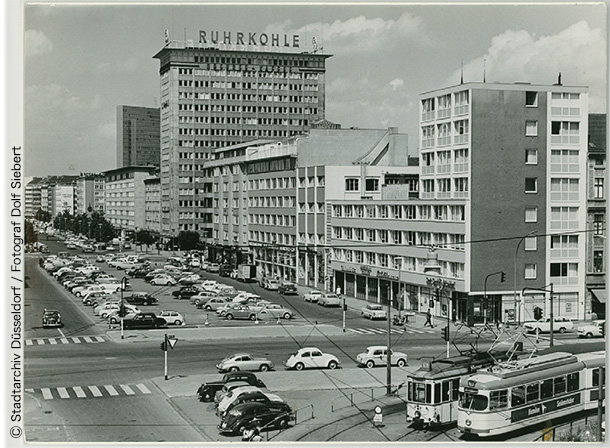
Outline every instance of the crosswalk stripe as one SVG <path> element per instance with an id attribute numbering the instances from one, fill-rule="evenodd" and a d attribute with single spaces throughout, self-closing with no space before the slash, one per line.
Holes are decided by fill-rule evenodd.
<path id="1" fill-rule="evenodd" d="M 120 386 L 124 391 L 127 395 L 135 395 L 135 392 L 127 385 L 125 385 L 121 384 Z"/>
<path id="2" fill-rule="evenodd" d="M 26 340 L 26 345 L 33 345 L 33 341 L 31 340 Z"/>
<path id="3" fill-rule="evenodd" d="M 57 390 L 59 394 L 62 399 L 70 398 L 70 397 L 65 387 L 58 387 Z"/>
<path id="4" fill-rule="evenodd" d="M 86 336 L 85 336 L 82 338 L 86 341 L 85 342 L 91 343 L 92 341 L 90 337 Z"/>
<path id="5" fill-rule="evenodd" d="M 360 333 L 370 334 L 374 333 L 368 329 L 358 328 L 353 330 Z"/>
<path id="6" fill-rule="evenodd" d="M 44 344 L 44 339 L 36 339 L 38 345 L 40 345 Z"/>
<path id="7" fill-rule="evenodd" d="M 144 394 L 149 394 L 152 392 L 143 384 L 138 384 L 135 386 L 141 390 Z"/>
<path id="8" fill-rule="evenodd" d="M 371 332 L 379 334 L 383 334 L 387 333 L 387 330 L 383 329 L 381 329 L 371 328 L 370 331 L 373 331 Z"/>
<path id="9" fill-rule="evenodd" d="M 25 390 L 25 391 L 30 393 L 34 393 L 34 389 L 32 388 L 28 388 L 26 389 Z"/>
<path id="10" fill-rule="evenodd" d="M 92 393 L 94 397 L 101 397 L 102 395 L 102 394 L 99 389 L 95 386 L 89 386 L 89 388 Z"/>
<path id="11" fill-rule="evenodd" d="M 77 337 L 73 337 L 71 338 L 74 343 L 81 343 L 80 339 Z"/>
<path id="12" fill-rule="evenodd" d="M 94 339 L 98 342 L 105 342 L 105 339 L 102 337 L 97 336 L 93 336 Z"/>
<path id="13" fill-rule="evenodd" d="M 51 393 L 50 389 L 46 388 L 42 388 L 41 391 L 44 399 L 46 400 L 53 399 L 53 397 Z"/>
<path id="14" fill-rule="evenodd" d="M 118 393 L 115 388 L 111 385 L 104 385 L 104 387 L 108 392 L 111 396 L 117 396 L 118 394 Z"/>
<path id="15" fill-rule="evenodd" d="M 63 343 L 61 344 L 68 344 L 69 342 L 67 338 L 62 338 L 59 340 Z"/>
<path id="16" fill-rule="evenodd" d="M 73 388 L 76 394 L 77 398 L 85 398 L 86 396 L 85 392 L 83 390 L 80 386 L 74 386 Z"/>
<path id="17" fill-rule="evenodd" d="M 56 343 L 58 342 L 54 339 L 49 339 L 49 344 L 54 345 L 58 344 Z"/>

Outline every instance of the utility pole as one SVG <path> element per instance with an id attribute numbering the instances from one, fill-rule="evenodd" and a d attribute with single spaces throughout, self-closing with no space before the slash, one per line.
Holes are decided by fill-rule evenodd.
<path id="1" fill-rule="evenodd" d="M 602 426 L 603 416 L 604 386 L 604 382 L 605 378 L 603 374 L 604 370 L 602 367 L 598 367 L 598 392 L 597 423 L 597 441 L 600 442 L 602 441 Z"/>
<path id="2" fill-rule="evenodd" d="M 343 295 L 342 298 L 342 326 L 343 332 L 346 332 L 346 308 L 347 310 L 345 295 Z"/>
<path id="3" fill-rule="evenodd" d="M 387 348 L 386 352 L 387 368 L 387 380 L 386 395 L 390 396 L 392 394 L 391 385 L 391 304 L 392 300 L 391 293 L 391 282 L 388 282 L 387 295 Z"/>
<path id="4" fill-rule="evenodd" d="M 119 313 L 120 317 L 120 321 L 121 329 L 120 328 L 121 339 L 124 339 L 124 317 L 125 311 L 123 297 L 123 291 L 126 289 L 127 279 L 126 277 L 123 277 L 121 281 L 121 288 L 120 292 L 121 296 Z"/>

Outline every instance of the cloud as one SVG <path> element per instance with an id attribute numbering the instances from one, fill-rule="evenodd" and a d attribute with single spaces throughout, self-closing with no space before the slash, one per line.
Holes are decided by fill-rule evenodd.
<path id="1" fill-rule="evenodd" d="M 393 80 L 389 82 L 389 85 L 391 85 L 393 89 L 393 91 L 396 91 L 398 87 L 402 87 L 404 85 L 404 81 L 401 79 L 396 78 L 396 79 Z"/>
<path id="2" fill-rule="evenodd" d="M 100 94 L 96 94 L 92 100 L 90 106 L 91 110 L 98 110 L 102 108 L 104 102 L 103 98 Z"/>
<path id="3" fill-rule="evenodd" d="M 116 137 L 116 122 L 109 122 L 111 123 L 107 123 L 98 125 L 97 129 L 97 133 L 99 136 L 111 139 L 115 139 Z"/>
<path id="4" fill-rule="evenodd" d="M 53 48 L 53 44 L 49 38 L 42 32 L 34 29 L 30 29 L 25 31 L 25 52 L 28 57 L 36 56 L 51 52 Z"/>
<path id="5" fill-rule="evenodd" d="M 605 112 L 606 100 L 606 45 L 605 34 L 599 29 L 591 29 L 586 21 L 581 21 L 556 34 L 538 37 L 524 30 L 508 30 L 494 37 L 485 55 L 470 61 L 464 65 L 464 81 L 482 81 L 483 65 L 486 65 L 486 80 L 510 83 L 518 81 L 529 82 L 536 84 L 552 84 L 557 82 L 558 74 L 562 72 L 562 81 L 563 85 L 588 86 L 590 95 L 590 111 Z M 456 70 L 447 81 L 447 85 L 456 85 L 460 78 L 460 71 Z"/>

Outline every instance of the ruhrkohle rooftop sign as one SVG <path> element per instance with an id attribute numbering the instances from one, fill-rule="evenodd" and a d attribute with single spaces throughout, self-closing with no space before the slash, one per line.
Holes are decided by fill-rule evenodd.
<path id="1" fill-rule="evenodd" d="M 199 42 L 206 44 L 246 45 L 259 46 L 286 47 L 299 47 L 299 35 L 294 35 L 290 36 L 285 34 L 250 33 L 225 31 L 208 31 L 200 30 L 199 35 Z"/>

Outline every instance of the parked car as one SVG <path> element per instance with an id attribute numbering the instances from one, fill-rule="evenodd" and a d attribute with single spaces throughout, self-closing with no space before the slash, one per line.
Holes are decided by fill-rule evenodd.
<path id="1" fill-rule="evenodd" d="M 217 415 L 222 415 L 226 411 L 229 406 L 242 396 L 250 393 L 257 392 L 263 392 L 257 387 L 248 385 L 235 388 L 228 392 L 218 404 L 217 409 Z"/>
<path id="2" fill-rule="evenodd" d="M 157 299 L 149 294 L 144 292 L 134 292 L 129 295 L 124 297 L 124 301 L 128 302 L 129 304 L 136 305 L 142 305 L 146 306 L 155 305 L 159 302 Z"/>
<path id="3" fill-rule="evenodd" d="M 257 319 L 256 310 L 253 309 L 246 305 L 241 304 L 237 303 L 232 303 L 226 310 L 224 314 L 220 314 L 229 320 L 238 319 L 246 319 L 255 320 Z"/>
<path id="4" fill-rule="evenodd" d="M 321 296 L 317 301 L 318 305 L 321 305 L 325 307 L 329 307 L 333 306 L 340 307 L 342 303 L 342 299 L 337 294 L 331 293 L 326 293 Z"/>
<path id="5" fill-rule="evenodd" d="M 287 403 L 281 402 L 274 402 L 269 404 L 253 402 L 238 404 L 225 415 L 222 419 L 218 428 L 221 434 L 240 434 L 252 425 L 255 420 L 260 427 L 271 427 L 283 429 L 289 426 L 290 422 L 295 421 L 295 415 L 293 410 Z"/>
<path id="6" fill-rule="evenodd" d="M 368 369 L 376 366 L 387 366 L 387 346 L 369 346 L 364 352 L 357 355 L 356 359 L 358 366 L 366 366 Z M 400 352 L 396 352 L 390 349 L 391 357 L 391 361 L 392 365 L 396 365 L 399 367 L 404 367 L 407 363 L 407 354 Z"/>
<path id="7" fill-rule="evenodd" d="M 316 348 L 312 347 L 306 347 L 300 349 L 291 355 L 288 360 L 284 362 L 285 367 L 288 369 L 302 370 L 306 368 L 324 368 L 335 369 L 340 365 L 340 361 L 332 354 L 327 354 Z"/>
<path id="8" fill-rule="evenodd" d="M 261 391 L 254 391 L 252 392 L 248 392 L 241 394 L 227 403 L 221 411 L 220 408 L 218 413 L 221 418 L 225 416 L 229 411 L 239 404 L 252 402 L 263 403 L 263 404 L 280 403 L 285 401 L 279 396 L 275 394 L 267 392 Z"/>
<path id="9" fill-rule="evenodd" d="M 304 299 L 306 302 L 317 303 L 322 296 L 324 295 L 321 291 L 313 290 L 304 295 Z"/>
<path id="10" fill-rule="evenodd" d="M 282 306 L 278 304 L 268 303 L 258 310 L 258 318 L 270 317 L 276 319 L 281 318 L 286 319 L 290 319 L 295 316 L 295 312 Z"/>
<path id="11" fill-rule="evenodd" d="M 201 292 L 202 288 L 194 285 L 190 286 L 183 286 L 178 290 L 171 292 L 174 299 L 182 300 L 183 299 L 189 299 L 193 296 Z"/>
<path id="12" fill-rule="evenodd" d="M 100 302 L 108 299 L 112 296 L 111 295 L 105 292 L 92 292 L 83 296 L 82 302 L 84 305 L 91 306 L 96 305 Z"/>
<path id="13" fill-rule="evenodd" d="M 176 311 L 169 310 L 165 310 L 160 312 L 157 316 L 165 320 L 168 325 L 184 325 L 185 321 L 184 317 Z"/>
<path id="14" fill-rule="evenodd" d="M 220 268 L 220 265 L 217 263 L 208 263 L 206 270 L 209 272 L 214 273 L 218 273 Z"/>
<path id="15" fill-rule="evenodd" d="M 532 322 L 525 322 L 524 325 L 526 331 L 531 333 L 538 332 L 551 332 L 551 321 L 548 317 L 545 321 L 541 320 Z M 553 332 L 559 331 L 561 333 L 565 333 L 565 332 L 573 329 L 574 325 L 571 319 L 564 317 L 554 317 L 553 322 Z"/>
<path id="16" fill-rule="evenodd" d="M 128 275 L 135 278 L 143 278 L 151 271 L 149 268 L 141 267 L 136 265 L 127 272 Z"/>
<path id="17" fill-rule="evenodd" d="M 250 371 L 266 371 L 274 369 L 274 364 L 266 358 L 259 357 L 255 358 L 246 353 L 238 353 L 225 358 L 216 365 L 216 368 L 221 372 L 232 372 L 245 370 Z"/>
<path id="18" fill-rule="evenodd" d="M 387 311 L 382 305 L 376 304 L 368 304 L 361 309 L 361 313 L 362 317 L 368 318 L 372 320 L 375 319 L 387 319 Z"/>
<path id="19" fill-rule="evenodd" d="M 242 387 L 250 386 L 259 387 L 255 384 L 251 384 L 247 382 L 238 380 L 224 384 L 221 389 L 216 392 L 213 398 L 216 406 L 217 407 L 220 402 L 234 389 Z"/>
<path id="20" fill-rule="evenodd" d="M 55 310 L 49 310 L 45 309 L 42 318 L 42 328 L 53 327 L 63 327 L 63 325 L 59 311 Z"/>
<path id="21" fill-rule="evenodd" d="M 224 385 L 233 382 L 242 381 L 250 385 L 257 386 L 261 388 L 266 388 L 265 384 L 259 379 L 258 379 L 254 373 L 241 371 L 231 372 L 225 374 L 220 381 L 207 382 L 202 384 L 197 391 L 200 401 L 212 401 L 218 391 L 222 389 Z"/>
<path id="22" fill-rule="evenodd" d="M 166 321 L 162 318 L 158 317 L 153 313 L 141 313 L 136 315 L 131 319 L 124 319 L 124 329 L 152 329 L 162 327 L 166 325 Z"/>
<path id="23" fill-rule="evenodd" d="M 233 270 L 233 266 L 228 264 L 224 264 L 219 267 L 219 271 L 218 272 L 221 277 L 230 277 L 231 274 Z"/>
<path id="24" fill-rule="evenodd" d="M 261 285 L 263 288 L 272 291 L 277 291 L 280 283 L 278 279 L 273 277 L 267 277 L 262 280 Z"/>
<path id="25" fill-rule="evenodd" d="M 156 286 L 160 285 L 173 286 L 177 284 L 176 280 L 168 275 L 165 275 L 161 274 L 150 281 L 151 284 Z"/>
<path id="26" fill-rule="evenodd" d="M 204 301 L 198 301 L 200 302 L 195 301 L 197 308 L 201 308 L 207 311 L 216 311 L 219 307 L 227 305 L 229 303 L 227 298 L 221 297 L 210 297 L 207 301 L 203 302 Z M 195 297 L 197 296 L 192 296 Z"/>
<path id="27" fill-rule="evenodd" d="M 181 277 L 178 281 L 179 284 L 184 285 L 193 285 L 200 281 L 201 277 L 200 275 L 196 274 L 192 274 L 185 276 Z"/>
<path id="28" fill-rule="evenodd" d="M 593 320 L 588 324 L 581 326 L 577 327 L 578 337 L 583 337 L 589 338 L 598 337 L 604 337 L 604 332 L 605 320 Z"/>
<path id="29" fill-rule="evenodd" d="M 283 295 L 294 294 L 298 294 L 297 290 L 296 285 L 290 282 L 284 282 L 286 281 L 279 283 L 278 289 L 278 293 Z"/>

